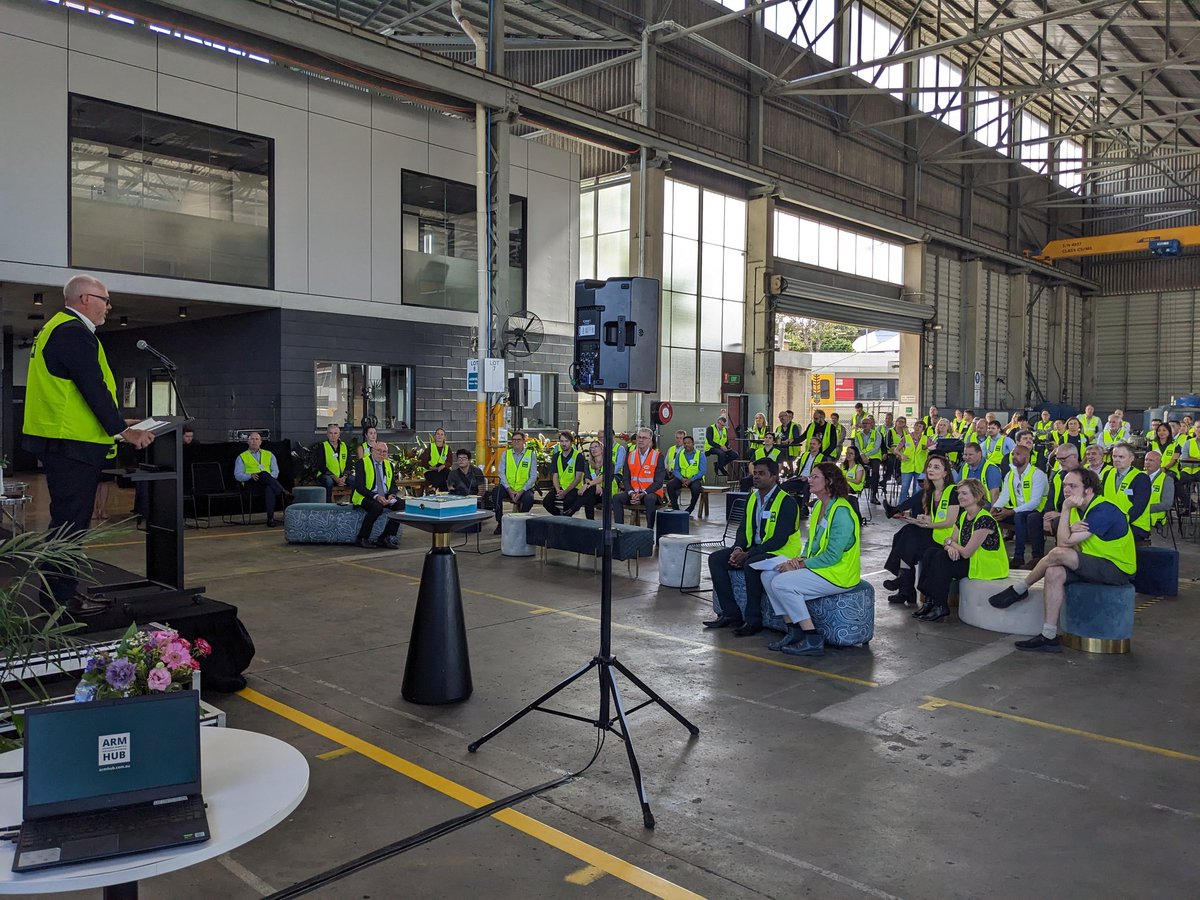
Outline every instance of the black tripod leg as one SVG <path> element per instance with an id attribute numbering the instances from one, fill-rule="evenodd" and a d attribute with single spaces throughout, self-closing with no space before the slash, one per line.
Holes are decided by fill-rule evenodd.
<path id="1" fill-rule="evenodd" d="M 655 828 L 655 820 L 650 808 L 632 739 L 623 703 L 611 667 L 602 664 L 602 681 L 606 682 L 606 689 L 611 691 L 617 718 L 621 727 L 620 735 L 625 746 L 643 815 L 644 828 L 651 829 Z"/>
<path id="2" fill-rule="evenodd" d="M 635 675 L 623 664 L 618 659 L 613 658 L 610 664 L 619 671 L 636 687 L 644 693 L 654 702 L 660 706 L 684 726 L 692 736 L 698 736 L 700 732 L 698 728 Z"/>
<path id="3" fill-rule="evenodd" d="M 473 753 L 483 744 L 531 712 L 547 700 L 573 683 L 599 664 L 597 659 L 593 658 L 587 664 L 553 687 L 499 725 L 480 738 L 468 745 L 468 750 Z"/>

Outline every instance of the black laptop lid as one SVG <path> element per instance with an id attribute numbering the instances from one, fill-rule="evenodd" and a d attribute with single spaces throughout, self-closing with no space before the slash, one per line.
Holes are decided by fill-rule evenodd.
<path id="1" fill-rule="evenodd" d="M 199 696 L 194 690 L 136 697 L 30 708 L 25 714 L 24 819 L 103 809 L 200 793 Z"/>

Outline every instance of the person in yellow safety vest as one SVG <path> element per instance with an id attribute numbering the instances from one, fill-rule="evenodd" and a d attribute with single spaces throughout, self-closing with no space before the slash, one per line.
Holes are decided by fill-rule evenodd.
<path id="1" fill-rule="evenodd" d="M 747 437 L 752 447 L 756 446 L 762 443 L 766 434 L 773 433 L 770 427 L 769 421 L 765 413 L 761 411 L 755 414 L 753 425 L 748 434 Z"/>
<path id="2" fill-rule="evenodd" d="M 326 503 L 333 503 L 333 488 L 346 486 L 347 478 L 351 475 L 348 457 L 348 447 L 341 439 L 341 430 L 339 424 L 331 423 L 327 426 L 327 438 L 321 443 L 320 453 L 321 473 L 318 477 L 318 483 L 324 487 L 326 492 Z"/>
<path id="3" fill-rule="evenodd" d="M 536 457 L 532 450 L 526 448 L 526 435 L 519 430 L 511 434 L 509 448 L 504 450 L 498 464 L 498 472 L 500 483 L 493 492 L 494 511 L 497 524 L 493 533 L 498 534 L 502 533 L 503 506 L 506 501 L 512 503 L 516 511 L 527 513 L 531 510 L 534 502 L 533 490 L 539 475 Z"/>
<path id="4" fill-rule="evenodd" d="M 868 415 L 864 419 L 860 428 L 854 436 L 854 444 L 858 450 L 867 472 L 867 484 L 872 504 L 878 505 L 881 470 L 884 452 L 884 438 L 883 429 L 876 427 L 874 416 Z"/>
<path id="5" fill-rule="evenodd" d="M 994 465 L 1000 466 L 1016 444 L 1010 437 L 1001 434 L 1001 427 L 999 422 L 992 420 L 987 424 L 987 437 L 980 442 L 984 455 L 985 460 Z"/>
<path id="6" fill-rule="evenodd" d="M 1043 514 L 1043 532 L 1052 535 L 1057 533 L 1058 519 L 1062 513 L 1065 496 L 1062 487 L 1063 480 L 1067 474 L 1080 468 L 1082 463 L 1078 450 L 1072 443 L 1057 446 L 1054 451 L 1057 470 L 1049 479 L 1049 489 L 1047 506 Z"/>
<path id="7" fill-rule="evenodd" d="M 708 566 L 712 580 L 716 618 L 703 623 L 706 629 L 733 628 L 735 637 L 749 636 L 762 632 L 762 574 L 752 564 L 771 558 L 789 558 L 800 551 L 799 511 L 795 500 L 778 485 L 779 465 L 775 460 L 760 457 L 752 465 L 753 491 L 747 499 L 742 527 L 737 530 L 732 548 L 720 549 L 709 555 Z M 730 573 L 731 568 L 744 571 L 747 602 L 743 613 L 736 601 Z"/>
<path id="8" fill-rule="evenodd" d="M 1113 413 L 1108 419 L 1105 429 L 1098 434 L 1095 443 L 1107 453 L 1111 452 L 1112 448 L 1125 440 L 1125 429 L 1118 414 Z"/>
<path id="9" fill-rule="evenodd" d="M 885 490 L 889 479 L 899 483 L 900 479 L 899 471 L 900 461 L 894 452 L 898 439 L 899 434 L 906 430 L 906 425 L 901 425 L 905 417 L 895 420 L 893 413 L 889 412 L 884 415 L 880 429 L 882 444 L 883 459 L 881 465 L 879 486 L 880 490 Z"/>
<path id="10" fill-rule="evenodd" d="M 574 443 L 574 435 L 569 431 L 560 431 L 558 442 L 551 457 L 550 468 L 552 487 L 543 497 L 543 506 L 550 515 L 562 515 L 577 507 L 579 499 L 579 488 L 584 481 L 585 469 L 583 454 L 579 452 Z"/>
<path id="11" fill-rule="evenodd" d="M 372 443 L 370 458 L 357 461 L 355 476 L 356 488 L 352 495 L 352 503 L 364 510 L 365 515 L 356 538 L 356 545 L 366 549 L 400 549 L 397 535 L 399 528 L 399 520 L 389 517 L 376 541 L 371 541 L 370 537 L 380 516 L 390 510 L 396 510 L 401 506 L 398 473 L 389 456 L 387 443 L 380 441 Z"/>
<path id="12" fill-rule="evenodd" d="M 921 559 L 918 589 L 926 598 L 925 606 L 915 611 L 914 616 L 928 622 L 940 621 L 950 616 L 949 597 L 952 582 L 957 579 L 1000 580 L 1007 578 L 1009 571 L 1008 555 L 998 523 L 985 506 L 987 491 L 978 479 L 968 479 L 955 487 L 956 503 L 960 511 L 954 526 L 938 545 L 927 550 Z"/>
<path id="13" fill-rule="evenodd" d="M 1054 428 L 1054 423 L 1052 420 L 1051 413 L 1047 410 L 1043 410 L 1040 414 L 1038 421 L 1034 425 L 1033 429 L 1036 439 L 1043 441 L 1051 441 Z"/>
<path id="14" fill-rule="evenodd" d="M 851 435 L 857 435 L 862 428 L 865 421 L 869 416 L 864 409 L 864 405 L 860 402 L 856 402 L 854 406 L 854 412 L 851 418 Z"/>
<path id="15" fill-rule="evenodd" d="M 703 484 L 707 469 L 707 459 L 705 455 L 697 451 L 692 437 L 688 434 L 684 439 L 684 448 L 675 456 L 673 469 L 669 470 L 669 477 L 665 486 L 672 510 L 679 510 L 679 497 L 681 489 L 686 486 L 690 493 L 690 501 L 687 510 L 690 516 L 695 510 L 699 499 L 702 494 Z M 761 453 L 763 448 L 758 448 L 754 453 Z"/>
<path id="16" fill-rule="evenodd" d="M 768 644 L 768 649 L 799 656 L 814 657 L 824 656 L 825 637 L 815 627 L 807 605 L 809 601 L 856 589 L 861 579 L 861 561 L 860 524 L 847 499 L 848 487 L 842 472 L 834 463 L 820 463 L 810 476 L 810 489 L 816 501 L 808 527 L 807 541 L 797 555 L 762 575 L 763 587 L 773 609 L 788 625 L 788 632 L 783 638 Z"/>
<path id="17" fill-rule="evenodd" d="M 1117 408 L 1113 413 L 1117 418 L 1120 425 L 1120 433 L 1124 441 L 1128 442 L 1132 432 L 1130 425 L 1124 418 L 1124 413 L 1123 409 Z"/>
<path id="18" fill-rule="evenodd" d="M 637 431 L 635 448 L 626 457 L 624 480 L 625 490 L 616 493 L 613 504 L 614 520 L 617 524 L 624 524 L 624 511 L 626 507 L 642 507 L 646 514 L 646 528 L 654 528 L 657 507 L 663 503 L 663 489 L 666 479 L 665 461 L 662 454 L 651 446 L 653 436 L 649 428 L 642 428 Z M 718 419 L 719 425 L 723 419 Z"/>
<path id="19" fill-rule="evenodd" d="M 1026 568 L 1025 557 L 1025 544 L 1028 539 L 1032 552 L 1031 568 L 1044 556 L 1043 513 L 1046 507 L 1049 484 L 1045 473 L 1031 463 L 1029 447 L 1019 443 L 1013 450 L 1011 457 L 1012 465 L 1004 479 L 1000 494 L 992 508 L 993 514 L 1000 523 L 1011 520 L 1014 528 L 1014 547 L 1011 567 L 1017 569 Z"/>
<path id="20" fill-rule="evenodd" d="M 446 441 L 446 433 L 443 427 L 439 427 L 434 430 L 431 443 L 422 451 L 421 458 L 422 463 L 426 468 L 424 475 L 425 481 L 437 492 L 445 492 L 447 488 L 447 482 L 450 470 L 453 464 L 453 455 L 451 449 Z"/>
<path id="21" fill-rule="evenodd" d="M 834 456 L 839 448 L 845 443 L 847 436 L 846 429 L 841 425 L 839 413 L 833 412 L 829 417 L 830 429 L 832 433 L 832 440 L 827 450 L 827 455 Z"/>
<path id="22" fill-rule="evenodd" d="M 813 420 L 805 429 L 802 436 L 805 444 L 816 438 L 819 442 L 822 454 L 828 457 L 832 456 L 835 451 L 836 443 L 836 429 L 827 421 L 824 410 L 817 409 L 813 413 Z"/>
<path id="23" fill-rule="evenodd" d="M 594 519 L 596 506 L 603 501 L 604 449 L 599 441 L 591 441 L 586 462 L 586 473 L 584 481 L 579 490 L 579 500 L 575 507 L 564 514 L 573 515 L 580 507 L 584 508 L 586 519 Z M 609 494 L 615 496 L 619 488 L 615 473 L 610 481 Z"/>
<path id="24" fill-rule="evenodd" d="M 785 468 L 790 470 L 792 460 L 800 455 L 802 444 L 801 430 L 794 420 L 794 412 L 790 409 L 780 412 L 778 416 L 780 425 L 776 432 L 776 444 L 781 448 L 782 454 L 785 458 Z"/>
<path id="25" fill-rule="evenodd" d="M 1016 648 L 1027 651 L 1062 652 L 1057 630 L 1059 616 L 1065 597 L 1065 586 L 1068 581 L 1110 585 L 1128 585 L 1137 569 L 1136 547 L 1132 530 L 1124 513 L 1100 495 L 1101 485 L 1093 472 L 1081 469 L 1066 475 L 1063 480 L 1064 502 L 1056 536 L 1057 544 L 1022 581 L 989 598 L 990 604 L 997 608 L 1006 608 L 1027 598 L 1029 588 L 1045 577 L 1043 594 L 1045 615 L 1042 633 L 1028 640 L 1016 642 Z M 1080 521 L 1086 524 L 1086 528 L 1074 528 Z"/>
<path id="26" fill-rule="evenodd" d="M 1060 445 L 1066 442 L 1068 435 L 1067 425 L 1065 420 L 1057 419 L 1053 422 L 1049 437 L 1050 442 L 1055 446 Z"/>
<path id="27" fill-rule="evenodd" d="M 1161 454 L 1155 450 L 1148 450 L 1144 458 L 1145 473 L 1150 480 L 1151 488 L 1149 506 L 1150 526 L 1156 528 L 1164 524 L 1174 504 L 1175 494 L 1175 479 L 1161 466 L 1162 460 Z"/>
<path id="28" fill-rule="evenodd" d="M 1086 443 L 1089 444 L 1094 443 L 1099 432 L 1102 426 L 1099 418 L 1095 414 L 1095 407 L 1089 403 L 1082 414 L 1078 416 L 1081 427 L 1081 433 Z"/>
<path id="29" fill-rule="evenodd" d="M 715 423 L 706 428 L 704 452 L 706 456 L 713 456 L 715 460 L 715 470 L 718 475 L 726 476 L 725 466 L 737 458 L 738 454 L 731 446 L 731 438 L 726 417 L 720 415 Z"/>
<path id="30" fill-rule="evenodd" d="M 1190 437 L 1195 437 L 1196 435 L 1192 416 L 1188 415 L 1184 415 L 1182 421 L 1181 427 L 1185 436 Z"/>
<path id="31" fill-rule="evenodd" d="M 1028 448 L 1030 462 L 1035 467 L 1045 471 L 1044 451 L 1037 449 L 1033 431 L 1023 430 L 1014 436 L 1016 445 Z M 1002 463 L 1002 471 L 1006 474 L 1011 467 L 1012 452 L 1010 451 Z"/>
<path id="32" fill-rule="evenodd" d="M 235 460 L 234 473 L 235 480 L 248 486 L 256 493 L 261 493 L 264 499 L 268 527 L 276 527 L 275 509 L 288 493 L 278 480 L 280 471 L 275 455 L 262 447 L 261 435 L 257 432 L 250 432 L 247 442 L 248 449 L 240 454 Z"/>
<path id="33" fill-rule="evenodd" d="M 900 461 L 901 484 L 897 504 L 900 505 L 916 494 L 919 486 L 919 478 L 923 470 L 928 451 L 925 438 L 925 424 L 921 421 L 915 421 L 907 434 L 898 432 L 897 443 L 894 451 Z"/>
<path id="34" fill-rule="evenodd" d="M 959 482 L 973 478 L 980 481 L 984 485 L 987 495 L 985 499 L 985 505 L 990 506 L 997 498 L 1002 482 L 1002 475 L 999 468 L 989 463 L 984 460 L 981 447 L 975 441 L 964 444 L 963 457 L 963 464 L 959 471 Z"/>
<path id="35" fill-rule="evenodd" d="M 674 443 L 666 450 L 666 466 L 668 474 L 674 472 L 675 464 L 679 454 L 683 449 L 685 439 L 689 433 L 681 429 L 674 432 Z"/>
<path id="36" fill-rule="evenodd" d="M 781 461 L 783 451 L 774 445 L 774 433 L 768 432 L 764 437 L 763 443 L 752 451 L 752 458 L 749 474 L 741 479 L 739 483 L 739 491 L 750 491 L 753 484 L 753 462 L 766 457 L 777 462 Z M 668 483 L 668 492 L 670 495 L 670 483 Z"/>
<path id="37" fill-rule="evenodd" d="M 371 445 L 378 441 L 378 429 L 374 426 L 368 426 L 363 429 L 359 445 L 356 450 L 356 459 L 362 460 L 370 457 Z"/>
<path id="38" fill-rule="evenodd" d="M 1148 475 L 1134 467 L 1135 452 L 1128 443 L 1119 443 L 1112 449 L 1112 466 L 1108 469 L 1102 482 L 1102 496 L 1122 510 L 1127 515 L 1136 541 L 1148 539 L 1150 526 L 1150 505 L 1151 483 Z"/>
<path id="39" fill-rule="evenodd" d="M 935 425 L 933 431 L 926 431 L 926 450 L 931 453 L 938 449 L 938 442 L 954 438 L 951 423 L 948 419 L 942 418 Z M 960 458 L 960 453 L 955 450 L 942 449 L 940 452 L 948 458 L 952 466 L 957 466 Z"/>
<path id="40" fill-rule="evenodd" d="M 807 516 L 810 493 L 809 481 L 811 473 L 820 462 L 828 461 L 821 447 L 820 438 L 814 436 L 809 439 L 801 455 L 793 461 L 793 475 L 781 484 L 782 489 L 796 497 L 799 505 L 800 515 L 803 518 Z"/>
<path id="41" fill-rule="evenodd" d="M 64 309 L 55 313 L 39 332 L 30 351 L 24 412 L 24 447 L 41 459 L 50 498 L 49 532 L 61 530 L 72 537 L 89 528 L 98 485 L 114 440 L 118 437 L 140 450 L 155 440 L 152 432 L 128 427 L 118 408 L 115 380 L 95 331 L 103 324 L 112 305 L 106 285 L 91 275 L 76 275 L 64 285 Z M 43 602 L 48 612 L 61 605 L 73 617 L 93 616 L 108 608 L 79 593 L 77 578 L 46 572 L 48 595 Z"/>
<path id="42" fill-rule="evenodd" d="M 867 468 L 859 450 L 853 443 L 847 442 L 844 447 L 840 462 L 840 467 L 846 480 L 850 495 L 849 500 L 861 527 L 863 523 L 858 501 L 867 483 Z"/>
<path id="43" fill-rule="evenodd" d="M 926 434 L 934 431 L 940 418 L 939 409 L 935 406 L 930 406 L 927 414 L 921 420 L 925 427 Z"/>
<path id="44" fill-rule="evenodd" d="M 1159 423 L 1154 429 L 1149 442 L 1149 447 L 1159 452 L 1163 469 L 1170 473 L 1173 478 L 1178 479 L 1180 475 L 1179 461 L 1182 456 L 1183 445 L 1172 433 L 1170 426 L 1166 423 Z"/>
<path id="45" fill-rule="evenodd" d="M 885 503 L 885 512 L 893 518 L 907 523 L 893 534 L 889 553 L 883 567 L 894 576 L 883 583 L 884 588 L 896 592 L 887 597 L 890 604 L 912 604 L 916 602 L 915 589 L 915 568 L 928 548 L 940 542 L 947 535 L 957 517 L 952 471 L 945 456 L 937 453 L 926 460 L 923 468 L 924 480 L 922 490 L 901 509 L 893 509 Z"/>

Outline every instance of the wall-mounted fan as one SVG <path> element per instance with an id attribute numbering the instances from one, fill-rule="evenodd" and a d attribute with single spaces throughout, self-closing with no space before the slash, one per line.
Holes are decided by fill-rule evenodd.
<path id="1" fill-rule="evenodd" d="M 519 312 L 508 315 L 503 332 L 503 354 L 508 357 L 517 358 L 530 356 L 540 348 L 544 338 L 544 326 L 539 317 L 531 312 Z"/>

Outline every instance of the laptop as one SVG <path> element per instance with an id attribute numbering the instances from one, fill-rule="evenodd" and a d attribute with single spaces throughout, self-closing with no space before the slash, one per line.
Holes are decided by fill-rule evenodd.
<path id="1" fill-rule="evenodd" d="M 199 694 L 193 690 L 138 697 L 37 707 L 25 712 L 25 765 L 22 822 L 12 869 L 20 872 L 206 841 L 211 837 L 201 793 Z"/>

